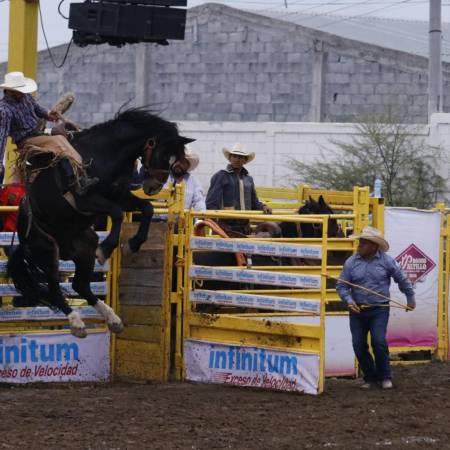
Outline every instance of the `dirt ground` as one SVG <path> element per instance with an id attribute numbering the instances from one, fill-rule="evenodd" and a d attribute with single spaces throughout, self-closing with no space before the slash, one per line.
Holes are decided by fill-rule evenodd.
<path id="1" fill-rule="evenodd" d="M 434 363 L 425 365 L 394 368 L 396 388 L 391 391 L 376 389 L 367 392 L 357 388 L 360 381 L 340 379 L 327 380 L 325 393 L 320 396 L 310 396 L 210 385 L 179 383 L 140 385 L 121 384 L 101 385 L 47 385 L 19 387 L 0 385 L 0 449 L 117 449 L 296 449 L 319 448 L 364 449 L 414 449 L 425 448 L 450 449 L 450 364 Z"/>

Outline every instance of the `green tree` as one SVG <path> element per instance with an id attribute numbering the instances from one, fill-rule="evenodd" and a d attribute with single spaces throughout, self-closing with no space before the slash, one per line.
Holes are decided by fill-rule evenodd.
<path id="1" fill-rule="evenodd" d="M 443 153 L 440 147 L 429 146 L 417 133 L 415 127 L 399 121 L 390 112 L 382 115 L 366 117 L 355 124 L 357 133 L 347 142 L 330 140 L 335 149 L 322 149 L 322 156 L 311 163 L 305 163 L 292 158 L 287 165 L 292 172 L 291 181 L 296 183 L 301 182 L 322 188 L 340 190 L 350 190 L 355 186 L 373 186 L 376 177 L 382 179 L 383 193 L 387 204 L 393 206 L 407 206 L 419 208 L 431 208 L 447 190 L 446 181 L 437 171 L 442 162 Z"/>

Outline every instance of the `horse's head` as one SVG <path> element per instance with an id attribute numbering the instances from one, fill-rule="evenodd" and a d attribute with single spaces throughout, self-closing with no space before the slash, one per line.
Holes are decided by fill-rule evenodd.
<path id="1" fill-rule="evenodd" d="M 299 214 L 326 215 L 334 214 L 333 210 L 329 206 L 325 201 L 321 194 L 316 202 L 311 196 L 298 211 Z M 301 223 L 300 227 L 302 236 L 305 237 L 322 237 L 322 226 L 318 224 Z M 339 226 L 335 218 L 328 221 L 328 237 L 336 237 L 339 233 Z"/>
<path id="2" fill-rule="evenodd" d="M 133 165 L 137 158 L 141 158 L 143 167 L 144 177 L 143 187 L 146 194 L 153 195 L 159 192 L 168 178 L 171 165 L 176 161 L 184 157 L 185 153 L 185 145 L 195 140 L 179 135 L 177 124 L 164 119 L 144 108 L 132 108 L 118 113 L 114 119 L 104 124 L 93 128 L 103 132 L 103 135 L 108 135 L 120 149 L 121 158 L 116 159 L 117 171 L 124 170 L 123 164 Z"/>
<path id="3" fill-rule="evenodd" d="M 144 147 L 142 157 L 142 162 L 144 169 L 144 179 L 143 186 L 144 192 L 148 195 L 152 195 L 156 194 L 162 189 L 168 178 L 171 166 L 177 161 L 184 157 L 185 146 L 196 140 L 181 136 L 177 134 L 177 136 L 170 137 L 169 139 L 160 138 L 160 140 L 153 138 L 148 139 Z"/>

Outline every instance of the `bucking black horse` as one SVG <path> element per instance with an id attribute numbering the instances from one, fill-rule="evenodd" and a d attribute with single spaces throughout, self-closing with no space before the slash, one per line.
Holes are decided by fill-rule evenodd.
<path id="1" fill-rule="evenodd" d="M 72 283 L 73 289 L 102 315 L 111 331 L 120 332 L 123 328 L 122 322 L 112 309 L 92 293 L 90 285 L 96 257 L 102 264 L 110 257 L 114 249 L 118 246 L 123 215 L 127 211 L 140 211 L 142 215 L 141 223 L 135 236 L 128 241 L 129 250 L 136 253 L 146 240 L 154 208 L 148 201 L 138 198 L 129 192 L 129 187 L 136 159 L 141 158 L 144 169 L 144 190 L 149 196 L 158 193 L 167 180 L 171 164 L 183 156 L 185 145 L 194 140 L 180 136 L 176 125 L 159 117 L 144 109 L 130 109 L 117 114 L 114 119 L 75 134 L 72 143 L 82 157 L 90 176 L 99 178 L 99 182 L 84 196 L 80 197 L 73 193 L 76 207 L 67 201 L 69 188 L 63 170 L 55 163 L 51 154 L 39 154 L 28 161 L 28 167 L 36 176 L 27 184 L 27 193 L 19 208 L 17 231 L 20 243 L 10 256 L 8 263 L 8 273 L 27 306 L 44 304 L 63 311 L 68 317 L 72 334 L 78 337 L 86 337 L 85 326 L 78 312 L 70 308 L 59 285 L 59 260 L 74 260 L 75 272 Z M 105 215 L 111 218 L 111 232 L 101 244 L 93 227 L 96 219 Z"/>

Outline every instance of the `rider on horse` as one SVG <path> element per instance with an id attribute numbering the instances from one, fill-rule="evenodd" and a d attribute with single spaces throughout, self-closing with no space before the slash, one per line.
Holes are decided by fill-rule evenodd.
<path id="1" fill-rule="evenodd" d="M 81 157 L 67 139 L 64 127 L 57 126 L 53 128 L 46 128 L 42 132 L 39 126 L 39 118 L 55 123 L 60 117 L 55 110 L 48 111 L 38 104 L 31 94 L 37 90 L 37 85 L 35 81 L 29 78 L 25 78 L 22 72 L 11 72 L 5 75 L 4 83 L 0 85 L 4 92 L 4 97 L 0 101 L 0 158 L 2 162 L 7 138 L 9 135 L 21 152 L 28 147 L 37 147 L 44 152 L 49 152 L 62 157 L 61 165 L 72 189 L 79 195 L 85 195 L 90 188 L 98 182 L 98 178 L 91 178 L 87 176 L 83 168 L 83 162 Z M 5 171 L 1 163 L 1 173 Z"/>

